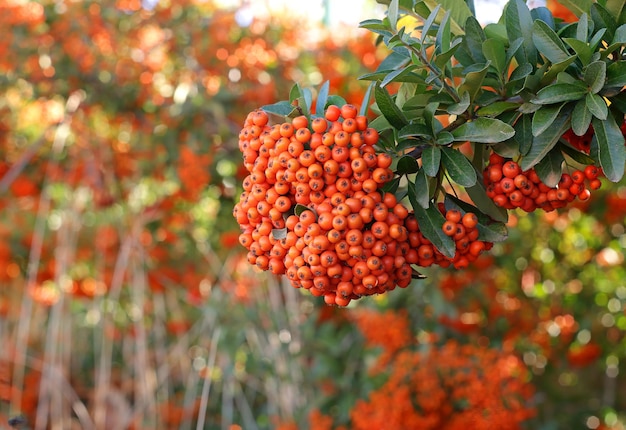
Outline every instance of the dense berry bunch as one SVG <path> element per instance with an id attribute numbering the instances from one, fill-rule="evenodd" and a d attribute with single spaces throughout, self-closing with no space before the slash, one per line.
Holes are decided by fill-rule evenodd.
<path id="1" fill-rule="evenodd" d="M 601 183 L 598 177 L 601 171 L 595 166 L 589 165 L 583 170 L 576 170 L 571 173 L 564 173 L 556 187 L 550 187 L 541 181 L 535 170 L 522 171 L 518 163 L 493 153 L 490 157 L 490 162 L 483 172 L 484 183 L 487 187 L 487 195 L 493 200 L 495 204 L 506 209 L 520 208 L 527 212 L 531 212 L 539 208 L 547 212 L 563 207 L 577 198 L 583 201 L 588 200 L 590 196 L 590 190 L 600 189 Z"/>
<path id="2" fill-rule="evenodd" d="M 243 181 L 244 190 L 233 213 L 241 227 L 240 243 L 248 249 L 248 262 L 277 274 L 285 274 L 294 287 L 308 289 L 314 296 L 324 296 L 325 303 L 345 306 L 353 299 L 408 286 L 414 273 L 410 265 L 427 266 L 434 264 L 463 268 L 487 247 L 478 237 L 476 216 L 453 210 L 445 213 L 448 218 L 443 231 L 455 240 L 457 252 L 454 258 L 446 257 L 422 235 L 415 217 L 390 193 L 382 193 L 381 189 L 394 175 L 390 168 L 392 161 L 388 154 L 375 152 L 373 145 L 378 142 L 378 134 L 350 104 L 342 107 L 330 106 L 323 116 L 310 121 L 304 116 L 295 117 L 292 121 L 269 126 L 266 112 L 258 110 L 249 114 L 240 135 L 239 143 L 249 175 Z"/>

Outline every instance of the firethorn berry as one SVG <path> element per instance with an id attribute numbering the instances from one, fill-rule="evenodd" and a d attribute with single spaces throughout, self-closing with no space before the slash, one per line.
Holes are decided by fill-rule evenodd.
<path id="1" fill-rule="evenodd" d="M 269 271 L 277 275 L 284 274 L 294 287 L 306 289 L 329 304 L 345 306 L 362 296 L 383 293 L 409 284 L 413 273 L 411 265 L 426 267 L 432 265 L 464 267 L 483 251 L 490 248 L 490 243 L 480 241 L 475 216 L 440 207 L 447 219 L 454 221 L 450 236 L 455 242 L 455 256 L 445 256 L 422 235 L 416 217 L 391 193 L 383 193 L 381 188 L 395 176 L 390 168 L 393 159 L 387 154 L 377 154 L 374 148 L 378 141 L 378 131 L 367 126 L 367 118 L 358 115 L 355 106 L 345 105 L 341 107 L 330 106 L 318 117 L 310 121 L 303 115 L 281 124 L 270 125 L 266 112 L 258 110 L 248 115 L 239 137 L 239 146 L 249 175 L 242 181 L 243 191 L 233 211 L 233 215 L 241 227 L 240 243 L 248 250 L 248 261 L 260 269 Z"/>
<path id="2" fill-rule="evenodd" d="M 483 180 L 486 187 L 487 195 L 493 200 L 496 205 L 506 209 L 520 208 L 527 212 L 531 212 L 539 208 L 545 211 L 551 211 L 565 206 L 577 197 L 582 200 L 588 198 L 585 186 L 586 181 L 590 189 L 598 189 L 602 185 L 597 178 L 601 172 L 594 166 L 587 166 L 584 171 L 576 170 L 571 173 L 563 173 L 556 187 L 552 188 L 543 183 L 534 169 L 522 172 L 518 164 L 512 160 L 507 160 L 498 155 L 490 154 L 490 163 L 483 172 Z"/>

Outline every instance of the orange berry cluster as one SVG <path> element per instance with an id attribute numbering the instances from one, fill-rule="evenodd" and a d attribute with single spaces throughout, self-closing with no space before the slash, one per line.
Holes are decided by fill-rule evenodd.
<path id="1" fill-rule="evenodd" d="M 601 182 L 598 178 L 601 172 L 599 168 L 592 165 L 586 166 L 584 170 L 575 170 L 572 174 L 564 173 L 556 187 L 550 187 L 541 181 L 534 169 L 522 171 L 518 163 L 512 160 L 504 158 L 492 152 L 489 162 L 483 173 L 484 182 L 487 188 L 487 195 L 493 200 L 495 204 L 506 209 L 520 208 L 528 213 L 540 208 L 547 212 L 563 207 L 577 198 L 583 201 L 590 199 L 591 191 L 600 188 Z"/>
<path id="2" fill-rule="evenodd" d="M 243 193 L 233 212 L 241 228 L 240 243 L 248 249 L 248 261 L 263 270 L 286 275 L 294 287 L 308 289 L 314 296 L 323 296 L 326 303 L 346 306 L 353 299 L 408 286 L 413 276 L 412 264 L 427 266 L 434 264 L 464 267 L 485 248 L 485 244 L 477 240 L 476 220 L 470 220 L 471 216 L 462 218 L 457 210 L 448 227 L 453 226 L 451 233 L 457 244 L 457 256 L 452 259 L 445 257 L 420 232 L 417 221 L 394 195 L 379 191 L 394 175 L 390 168 L 392 160 L 388 154 L 376 152 L 373 146 L 378 142 L 378 134 L 352 105 L 336 106 L 328 106 L 323 116 L 310 121 L 304 116 L 295 117 L 292 121 L 270 126 L 267 113 L 261 110 L 249 113 L 239 137 L 239 145 L 249 174 L 243 181 Z"/>

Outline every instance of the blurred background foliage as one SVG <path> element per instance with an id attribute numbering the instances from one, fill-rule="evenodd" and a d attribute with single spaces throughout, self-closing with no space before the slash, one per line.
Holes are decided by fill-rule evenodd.
<path id="1" fill-rule="evenodd" d="M 401 428 L 408 423 L 424 429 L 491 428 L 566 429 L 623 429 L 626 421 L 625 334 L 626 274 L 626 187 L 608 183 L 585 204 L 556 214 L 518 214 L 510 219 L 510 236 L 468 270 L 431 269 L 426 280 L 344 309 L 331 308 L 249 265 L 237 240 L 239 230 L 231 214 L 244 172 L 237 146 L 237 132 L 249 110 L 285 98 L 294 81 L 310 87 L 329 79 L 332 92 L 359 105 L 367 85 L 356 77 L 374 70 L 384 56 L 369 33 L 339 19 L 347 13 L 321 1 L 316 9 L 294 10 L 264 2 L 172 1 L 6 1 L 0 5 L 0 252 L 0 428 L 159 428 L 262 429 Z M 372 1 L 350 5 L 366 18 L 384 12 Z"/>

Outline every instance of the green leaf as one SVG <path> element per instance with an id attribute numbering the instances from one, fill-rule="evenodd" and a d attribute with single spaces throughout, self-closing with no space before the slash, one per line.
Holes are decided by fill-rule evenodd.
<path id="1" fill-rule="evenodd" d="M 532 39 L 540 53 L 546 57 L 551 63 L 558 63 L 567 59 L 570 55 L 567 51 L 562 41 L 555 31 L 544 22 L 540 20 L 535 20 L 533 26 L 532 35 Z"/>
<path id="2" fill-rule="evenodd" d="M 375 82 L 371 82 L 368 86 L 368 87 L 365 93 L 360 107 L 359 114 L 359 115 L 364 116 L 366 116 L 369 108 L 372 95 L 373 88 L 374 88 L 376 84 Z M 322 112 L 318 110 L 317 110 L 316 112 Z M 319 98 L 318 96 L 318 100 L 319 102 Z M 317 109 L 320 107 L 316 108 Z"/>
<path id="3" fill-rule="evenodd" d="M 595 163 L 594 159 L 588 155 L 574 148 L 567 144 L 562 141 L 560 141 L 558 145 L 559 150 L 569 156 L 574 161 L 584 165 L 591 165 Z"/>
<path id="4" fill-rule="evenodd" d="M 447 170 L 452 180 L 463 187 L 471 187 L 477 182 L 477 176 L 473 166 L 470 162 L 460 151 L 447 147 L 442 147 L 442 161 L 443 165 Z"/>
<path id="5" fill-rule="evenodd" d="M 397 27 L 397 23 L 399 16 L 399 10 L 398 8 L 399 4 L 398 0 L 391 0 L 388 8 L 387 15 L 392 31 L 396 29 Z"/>
<path id="6" fill-rule="evenodd" d="M 533 28 L 533 22 L 531 14 L 526 3 L 522 0 L 512 0 L 506 5 L 504 15 L 509 40 L 514 40 L 518 38 L 523 38 L 523 43 L 522 48 L 517 51 L 515 55 L 518 64 L 528 63 L 533 64 L 537 64 L 537 52 L 532 38 Z"/>
<path id="7" fill-rule="evenodd" d="M 577 58 L 577 55 L 572 55 L 565 60 L 561 62 L 552 64 L 548 71 L 544 74 L 540 81 L 541 85 L 548 85 L 552 83 L 559 76 L 564 75 L 561 72 L 565 71 Z"/>
<path id="8" fill-rule="evenodd" d="M 441 131 L 437 136 L 436 143 L 443 146 L 448 145 L 454 141 L 454 137 L 451 133 L 446 131 Z"/>
<path id="9" fill-rule="evenodd" d="M 434 177 L 438 174 L 440 166 L 441 158 L 441 148 L 437 146 L 429 146 L 424 149 L 422 155 L 422 167 L 425 173 L 430 177 Z"/>
<path id="10" fill-rule="evenodd" d="M 316 115 L 323 115 L 325 105 L 328 99 L 330 82 L 327 79 L 321 87 L 319 91 L 316 103 Z"/>
<path id="11" fill-rule="evenodd" d="M 282 117 L 286 117 L 290 115 L 296 108 L 292 104 L 287 101 L 281 101 L 270 105 L 266 105 L 261 108 L 268 113 L 274 114 Z"/>
<path id="12" fill-rule="evenodd" d="M 417 192 L 415 196 L 418 203 L 421 206 L 425 209 L 428 208 L 430 199 L 430 193 L 428 177 L 426 175 L 424 169 L 419 169 L 416 176 L 415 181 L 415 187 Z"/>
<path id="13" fill-rule="evenodd" d="M 439 53 L 443 53 L 449 51 L 450 47 L 451 34 L 450 31 L 450 11 L 447 11 L 439 26 L 437 33 L 436 40 L 436 47 Z"/>
<path id="14" fill-rule="evenodd" d="M 503 222 L 495 222 L 493 218 L 483 212 L 478 208 L 459 199 L 453 195 L 447 194 L 445 201 L 445 206 L 448 210 L 452 209 L 456 209 L 463 213 L 474 213 L 478 219 L 477 229 L 479 230 L 479 239 L 490 242 L 500 242 L 506 240 L 508 236 L 508 232 L 506 226 Z"/>
<path id="15" fill-rule="evenodd" d="M 470 104 L 470 98 L 469 93 L 466 92 L 462 94 L 461 99 L 458 103 L 455 103 L 448 106 L 447 111 L 450 114 L 455 115 L 459 115 L 464 113 L 468 108 Z"/>
<path id="16" fill-rule="evenodd" d="M 475 17 L 471 16 L 467 20 L 465 24 L 465 43 L 472 58 L 476 64 L 485 63 L 486 59 L 483 53 L 483 44 L 486 39 L 486 37 L 482 27 Z"/>
<path id="17" fill-rule="evenodd" d="M 461 95 L 466 92 L 469 93 L 470 98 L 470 102 L 473 102 L 481 89 L 485 77 L 488 71 L 489 63 L 486 63 L 480 70 L 467 73 L 463 82 L 459 87 L 458 93 Z"/>
<path id="18" fill-rule="evenodd" d="M 624 6 L 626 2 L 623 0 L 607 0 L 605 5 L 606 9 L 610 12 L 612 16 L 619 17 L 620 17 L 624 8 Z"/>
<path id="19" fill-rule="evenodd" d="M 561 152 L 558 148 L 554 148 L 548 152 L 544 158 L 535 166 L 535 170 L 540 179 L 549 187 L 556 187 L 556 186 L 560 180 L 562 173 L 562 166 L 564 162 L 564 158 Z"/>
<path id="20" fill-rule="evenodd" d="M 520 103 L 501 101 L 500 102 L 496 102 L 486 106 L 480 108 L 476 113 L 479 116 L 497 116 L 504 112 L 510 111 L 516 109 L 520 107 Z"/>
<path id="21" fill-rule="evenodd" d="M 603 87 L 605 83 L 607 67 L 605 61 L 596 61 L 591 63 L 585 68 L 584 75 L 584 80 L 590 88 L 591 93 L 595 94 L 599 92 Z"/>
<path id="22" fill-rule="evenodd" d="M 370 30 L 389 30 L 389 25 L 388 25 L 381 20 L 377 19 L 370 19 L 359 22 L 359 27 Z"/>
<path id="23" fill-rule="evenodd" d="M 398 130 L 408 124 L 408 121 L 403 113 L 395 103 L 385 88 L 382 88 L 379 84 L 375 88 L 375 96 L 376 102 L 382 114 L 389 122 L 392 126 Z"/>
<path id="24" fill-rule="evenodd" d="M 533 114 L 532 123 L 532 135 L 537 136 L 545 131 L 549 127 L 551 126 L 553 122 L 556 118 L 563 107 L 564 103 L 560 104 L 556 104 L 542 107 Z"/>
<path id="25" fill-rule="evenodd" d="M 423 45 L 426 38 L 427 34 L 435 21 L 439 12 L 441 9 L 441 5 L 437 5 L 432 11 L 425 21 L 423 25 L 421 30 L 420 43 Z"/>
<path id="26" fill-rule="evenodd" d="M 498 73 L 502 73 L 506 71 L 507 63 L 506 65 L 507 57 L 504 45 L 499 41 L 495 39 L 488 39 L 483 42 L 482 47 L 482 51 L 485 57 L 496 69 Z"/>
<path id="27" fill-rule="evenodd" d="M 413 82 L 417 76 L 421 81 L 421 76 L 413 74 L 412 71 L 419 67 L 415 65 L 411 65 L 389 72 L 381 82 L 380 86 L 384 87 L 392 82 L 403 82 L 407 76 L 411 75 L 411 78 L 405 82 Z"/>
<path id="28" fill-rule="evenodd" d="M 385 184 L 381 189 L 385 192 L 386 192 L 394 194 L 396 193 L 399 187 L 401 178 L 402 177 L 398 176 L 393 179 Z"/>
<path id="29" fill-rule="evenodd" d="M 484 143 L 495 143 L 504 141 L 514 136 L 515 132 L 511 126 L 496 118 L 478 117 L 472 121 L 464 123 L 451 132 L 455 141 L 466 141 Z"/>
<path id="30" fill-rule="evenodd" d="M 449 258 L 453 258 L 456 252 L 456 248 L 455 243 L 452 238 L 448 236 L 443 232 L 442 228 L 445 218 L 437 208 L 431 203 L 426 210 L 419 203 L 417 199 L 418 193 L 423 191 L 416 190 L 415 184 L 409 181 L 409 199 L 413 207 L 416 219 L 417 219 L 421 233 L 443 254 Z"/>
<path id="31" fill-rule="evenodd" d="M 576 39 L 585 43 L 586 43 L 588 39 L 589 29 L 589 18 L 587 14 L 583 12 L 579 18 L 576 29 Z"/>
<path id="32" fill-rule="evenodd" d="M 626 24 L 622 24 L 616 29 L 614 37 L 611 43 L 611 45 L 618 44 L 626 44 Z"/>
<path id="33" fill-rule="evenodd" d="M 419 137 L 434 138 L 431 128 L 423 124 L 418 123 L 414 123 L 403 127 L 398 133 L 398 138 Z"/>
<path id="34" fill-rule="evenodd" d="M 572 113 L 572 121 L 571 119 L 572 131 L 578 136 L 583 136 L 587 131 L 591 122 L 593 116 L 589 109 L 586 107 L 586 99 L 577 102 Z"/>
<path id="35" fill-rule="evenodd" d="M 424 0 L 432 9 L 436 5 L 440 5 L 443 11 L 448 11 L 449 11 L 452 19 L 451 26 L 451 34 L 458 35 L 463 34 L 463 27 L 469 17 L 473 15 L 467 5 L 466 0 Z M 440 12 L 439 15 L 440 15 L 444 12 Z"/>
<path id="36" fill-rule="evenodd" d="M 583 86 L 575 84 L 565 83 L 556 83 L 543 88 L 538 92 L 536 96 L 532 101 L 533 103 L 540 104 L 547 104 L 558 103 L 568 101 L 578 100 L 584 97 L 588 90 Z"/>
<path id="37" fill-rule="evenodd" d="M 606 80 L 605 87 L 621 87 L 626 86 L 626 61 L 617 61 L 608 66 L 606 72 L 607 75 Z"/>
<path id="38" fill-rule="evenodd" d="M 583 41 L 573 38 L 563 38 L 563 41 L 569 45 L 574 51 L 585 67 L 590 61 L 593 53 L 593 49 L 589 45 L 587 42 Z"/>
<path id="39" fill-rule="evenodd" d="M 404 155 L 398 160 L 397 167 L 397 173 L 401 175 L 411 174 L 415 173 L 419 170 L 419 166 L 417 160 L 413 156 L 409 155 Z"/>
<path id="40" fill-rule="evenodd" d="M 564 132 L 570 128 L 570 121 L 571 111 L 568 109 L 563 109 L 555 120 L 552 127 L 550 127 L 545 131 L 539 135 L 533 138 L 531 146 L 527 154 L 522 158 L 520 166 L 524 172 L 525 171 L 533 167 L 543 159 L 546 155 L 556 144 Z"/>
<path id="41" fill-rule="evenodd" d="M 532 127 L 532 120 L 530 115 L 526 114 L 521 116 L 515 124 L 514 128 L 516 133 L 514 139 L 518 144 L 520 154 L 524 156 L 528 153 L 532 145 L 533 140 Z"/>
<path id="42" fill-rule="evenodd" d="M 343 97 L 336 95 L 329 95 L 327 102 L 325 107 L 328 107 L 330 105 L 335 105 L 340 107 L 346 104 L 347 104 L 347 102 Z"/>
<path id="43" fill-rule="evenodd" d="M 598 160 L 607 179 L 613 182 L 619 182 L 623 176 L 626 160 L 626 150 L 624 137 L 619 126 L 615 121 L 612 115 L 609 115 L 607 119 L 603 121 L 593 117 L 592 124 L 594 128 L 595 138 L 597 145 Z"/>
<path id="44" fill-rule="evenodd" d="M 605 101 L 602 97 L 597 94 L 588 93 L 585 99 L 585 103 L 586 107 L 593 116 L 601 120 L 606 120 L 608 113 L 608 107 Z"/>
<path id="45" fill-rule="evenodd" d="M 611 40 L 614 38 L 616 29 L 617 29 L 617 24 L 614 18 L 603 6 L 598 3 L 592 3 L 590 10 L 590 14 L 593 21 L 596 29 L 606 28 L 606 39 Z"/>
<path id="46" fill-rule="evenodd" d="M 508 212 L 507 210 L 497 206 L 493 201 L 486 193 L 485 184 L 479 180 L 474 186 L 465 188 L 466 191 L 471 199 L 480 210 L 495 220 L 505 222 L 508 220 Z"/>

